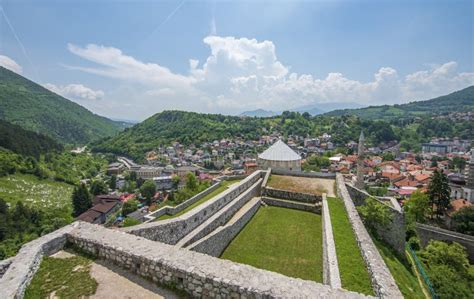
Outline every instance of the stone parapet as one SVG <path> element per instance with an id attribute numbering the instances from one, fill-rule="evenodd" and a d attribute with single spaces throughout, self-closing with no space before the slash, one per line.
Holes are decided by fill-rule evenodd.
<path id="1" fill-rule="evenodd" d="M 318 195 L 307 193 L 289 191 L 270 187 L 266 186 L 268 187 L 263 188 L 263 195 L 269 197 L 277 198 L 308 203 L 314 203 L 321 202 L 322 198 L 320 195 Z"/>
<path id="2" fill-rule="evenodd" d="M 329 209 L 325 193 L 324 192 L 322 203 L 322 225 L 323 247 L 323 282 L 329 285 L 334 288 L 342 288 L 341 280 L 339 270 L 337 257 L 335 243 L 333 233 L 331 220 L 330 216 Z"/>
<path id="3" fill-rule="evenodd" d="M 290 200 L 286 200 L 264 196 L 263 198 L 262 196 L 262 201 L 266 204 L 270 206 L 274 206 L 279 207 L 294 209 L 298 210 L 311 212 L 319 214 L 321 213 L 321 204 L 319 203 L 312 204 L 308 203 L 299 202 Z"/>

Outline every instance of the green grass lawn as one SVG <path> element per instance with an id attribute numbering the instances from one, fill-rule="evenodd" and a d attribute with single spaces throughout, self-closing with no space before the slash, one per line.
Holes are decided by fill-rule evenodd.
<path id="1" fill-rule="evenodd" d="M 34 206 L 38 208 L 51 210 L 56 209 L 67 209 L 70 213 L 72 210 L 71 196 L 73 188 L 71 185 L 65 183 L 48 180 L 39 180 L 36 176 L 23 174 L 15 174 L 0 178 L 0 197 L 10 204 L 15 204 L 19 201 L 21 201 L 25 204 Z"/>
<path id="2" fill-rule="evenodd" d="M 82 298 L 94 294 L 97 287 L 97 281 L 90 276 L 90 268 L 92 260 L 81 256 L 73 256 L 75 257 L 63 258 L 45 257 L 42 262 L 38 271 L 33 278 L 25 293 L 25 298 L 49 298 L 54 291 L 55 298 Z"/>
<path id="3" fill-rule="evenodd" d="M 235 183 L 237 183 L 241 180 L 226 180 L 222 182 L 220 186 L 193 204 L 179 212 L 174 215 L 163 215 L 156 219 L 157 220 L 162 220 L 174 218 L 184 214 L 185 213 L 202 204 L 216 196 L 229 188 L 229 186 Z"/>
<path id="4" fill-rule="evenodd" d="M 251 220 L 225 250 L 221 257 L 222 258 L 268 270 L 278 272 L 288 276 L 322 282 L 322 229 L 321 216 L 313 213 L 277 207 L 267 206 L 269 207 L 261 207 Z"/>
<path id="5" fill-rule="evenodd" d="M 400 290 L 405 298 L 426 298 L 420 285 L 416 275 L 407 261 L 403 261 L 389 246 L 384 243 L 372 238 L 379 251 L 396 282 Z"/>
<path id="6" fill-rule="evenodd" d="M 358 292 L 369 295 L 374 295 L 370 277 L 363 259 L 350 223 L 342 200 L 335 198 L 328 198 L 328 202 L 336 249 L 342 285 L 343 288 L 349 290 Z"/>

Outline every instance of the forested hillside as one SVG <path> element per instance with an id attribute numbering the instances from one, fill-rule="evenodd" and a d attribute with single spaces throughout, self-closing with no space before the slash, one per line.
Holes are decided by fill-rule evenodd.
<path id="1" fill-rule="evenodd" d="M 0 119 L 16 124 L 28 130 L 41 133 L 49 136 L 63 143 L 78 143 L 83 144 L 99 138 L 113 135 L 122 129 L 123 124 L 119 122 L 115 122 L 104 117 L 94 114 L 83 107 L 60 96 L 29 80 L 7 69 L 0 67 Z"/>
<path id="2" fill-rule="evenodd" d="M 474 85 L 447 95 L 424 101 L 419 101 L 398 105 L 392 105 L 372 106 L 365 108 L 336 110 L 325 114 L 329 116 L 356 115 L 365 119 L 369 119 L 390 120 L 404 118 L 412 118 L 418 116 L 424 116 L 436 114 L 446 114 L 452 112 L 474 112 Z"/>
<path id="3" fill-rule="evenodd" d="M 0 147 L 13 151 L 15 153 L 22 155 L 35 157 L 37 159 L 43 154 L 53 151 L 61 151 L 63 147 L 50 137 L 37 133 L 23 129 L 19 126 L 0 120 Z"/>

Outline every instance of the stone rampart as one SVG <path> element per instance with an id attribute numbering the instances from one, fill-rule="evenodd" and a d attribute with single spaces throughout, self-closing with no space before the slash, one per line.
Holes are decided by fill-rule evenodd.
<path id="1" fill-rule="evenodd" d="M 430 240 L 444 241 L 449 243 L 456 242 L 460 244 L 466 248 L 470 262 L 474 264 L 474 237 L 472 236 L 455 232 L 432 226 L 418 223 L 416 225 L 416 231 L 419 238 L 423 247 L 424 247 L 428 244 Z"/>
<path id="2" fill-rule="evenodd" d="M 392 206 L 390 200 L 382 200 L 378 198 L 370 196 L 368 193 L 362 190 L 358 189 L 350 185 L 346 186 L 353 201 L 356 206 L 360 206 L 365 204 L 365 200 L 367 197 L 371 197 L 375 200 L 384 205 L 387 206 L 389 211 L 392 216 L 391 222 L 388 225 L 376 227 L 377 235 L 399 253 L 400 256 L 405 257 L 405 234 L 406 230 L 405 225 L 405 218 L 403 213 Z"/>
<path id="3" fill-rule="evenodd" d="M 321 202 L 323 196 L 308 193 L 296 192 L 279 189 L 274 188 L 266 186 L 263 190 L 263 195 L 269 197 L 279 198 L 283 199 L 296 201 L 308 203 L 314 203 Z"/>
<path id="4" fill-rule="evenodd" d="M 321 213 L 321 205 L 320 203 L 312 204 L 300 202 L 293 201 L 289 200 L 285 200 L 274 198 L 264 196 L 263 198 L 262 196 L 262 201 L 266 204 L 270 206 L 274 206 L 293 209 L 311 212 L 319 214 Z"/>
<path id="5" fill-rule="evenodd" d="M 233 221 L 229 221 L 226 225 L 218 227 L 218 228 L 208 235 L 195 243 L 190 245 L 188 249 L 198 252 L 207 254 L 218 258 L 224 251 L 230 243 L 239 233 L 255 214 L 261 205 L 261 201 L 257 196 L 248 203 L 250 204 L 246 210 Z"/>
<path id="6" fill-rule="evenodd" d="M 185 247 L 195 242 L 209 234 L 218 227 L 223 225 L 227 223 L 251 198 L 259 196 L 260 192 L 260 186 L 262 182 L 262 179 L 260 179 L 246 191 L 245 191 L 229 204 L 224 207 L 219 211 L 209 218 L 202 224 L 198 228 L 194 230 L 179 241 L 176 245 L 183 247 Z"/>
<path id="7" fill-rule="evenodd" d="M 71 224 L 23 245 L 17 255 L 12 259 L 10 264 L 3 276 L 0 279 L 0 298 L 22 298 L 27 287 L 40 265 L 43 256 L 53 254 L 62 249 L 66 241 L 66 234 L 74 229 L 77 225 L 77 223 Z"/>
<path id="8" fill-rule="evenodd" d="M 262 184 L 262 188 L 265 188 L 266 187 L 272 171 L 270 167 L 267 171 L 266 169 L 266 174 L 264 175 L 264 179 Z"/>
<path id="9" fill-rule="evenodd" d="M 335 179 L 336 175 L 335 173 L 312 172 L 295 171 L 292 171 L 277 169 L 272 169 L 271 172 L 272 174 L 279 175 L 293 176 L 302 177 L 316 178 L 329 179 Z"/>
<path id="10" fill-rule="evenodd" d="M 214 198 L 178 217 L 171 219 L 154 222 L 146 223 L 122 229 L 123 231 L 140 236 L 148 239 L 173 245 L 200 225 L 248 189 L 264 176 L 264 172 L 256 171 L 238 184 L 232 186 Z"/>
<path id="11" fill-rule="evenodd" d="M 13 258 L 9 258 L 0 261 L 0 279 L 1 279 L 8 269 L 11 263 L 13 262 Z"/>
<path id="12" fill-rule="evenodd" d="M 86 223 L 81 223 L 79 228 L 68 234 L 68 241 L 83 250 L 131 271 L 145 278 L 165 286 L 179 289 L 196 298 L 334 298 L 365 298 L 361 294 L 333 288 L 319 283 L 289 277 L 276 273 L 259 269 L 246 265 L 240 264 L 192 251 L 149 240 L 122 232 L 107 229 L 99 226 Z"/>
<path id="13" fill-rule="evenodd" d="M 218 181 L 208 188 L 192 197 L 178 205 L 174 207 L 169 206 L 165 206 L 145 216 L 147 219 L 147 221 L 151 221 L 164 215 L 174 215 L 180 212 L 188 207 L 192 205 L 218 188 L 222 183 L 222 181 Z"/>
<path id="14" fill-rule="evenodd" d="M 323 247 L 323 282 L 329 285 L 334 288 L 341 288 L 342 286 L 338 265 L 335 243 L 333 235 L 332 225 L 330 216 L 329 209 L 325 193 L 324 192 L 322 203 L 322 225 Z"/>
<path id="15" fill-rule="evenodd" d="M 348 191 L 342 175 L 337 173 L 336 180 L 336 187 L 337 195 L 344 201 L 345 208 L 363 258 L 366 264 L 376 295 L 383 298 L 403 298 L 403 297 L 393 277 L 367 231 L 357 211 L 353 201 Z"/>

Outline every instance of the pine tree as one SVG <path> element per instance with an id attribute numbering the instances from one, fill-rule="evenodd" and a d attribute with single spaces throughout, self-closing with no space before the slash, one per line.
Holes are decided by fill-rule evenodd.
<path id="1" fill-rule="evenodd" d="M 429 186 L 429 198 L 432 209 L 432 214 L 436 213 L 438 220 L 442 214 L 443 216 L 450 205 L 450 189 L 447 176 L 443 173 L 435 170 L 432 176 Z"/>
<path id="2" fill-rule="evenodd" d="M 80 185 L 75 187 L 72 195 L 73 209 L 73 216 L 76 217 L 88 210 L 92 205 L 92 202 L 91 197 L 87 188 L 84 184 L 80 184 Z"/>

